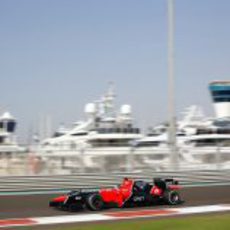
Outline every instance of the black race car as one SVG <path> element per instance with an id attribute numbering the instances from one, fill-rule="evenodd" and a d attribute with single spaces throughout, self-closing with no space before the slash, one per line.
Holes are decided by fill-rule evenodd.
<path id="1" fill-rule="evenodd" d="M 82 189 L 77 191 L 72 191 L 65 195 L 57 197 L 50 201 L 49 206 L 59 208 L 64 210 L 73 211 L 87 209 L 95 211 L 101 210 L 106 208 L 110 208 L 119 207 L 117 208 L 127 207 L 148 206 L 160 203 L 172 205 L 176 205 L 182 202 L 178 191 L 182 187 L 178 185 L 178 181 L 171 179 L 154 178 L 152 183 L 148 183 L 142 180 L 136 180 L 124 178 L 122 184 L 116 188 L 108 189 L 90 190 L 86 190 Z"/>

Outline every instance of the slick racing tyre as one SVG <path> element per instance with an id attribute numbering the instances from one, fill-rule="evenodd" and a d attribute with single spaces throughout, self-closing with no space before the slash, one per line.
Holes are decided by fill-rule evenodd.
<path id="1" fill-rule="evenodd" d="M 97 211 L 102 210 L 103 206 L 103 201 L 100 195 L 95 193 L 90 195 L 89 195 L 86 201 L 86 204 L 88 208 L 89 209 L 93 211 Z"/>
<path id="2" fill-rule="evenodd" d="M 179 193 L 176 191 L 165 191 L 164 200 L 165 200 L 167 204 L 172 205 L 176 205 L 181 203 L 181 199 Z"/>

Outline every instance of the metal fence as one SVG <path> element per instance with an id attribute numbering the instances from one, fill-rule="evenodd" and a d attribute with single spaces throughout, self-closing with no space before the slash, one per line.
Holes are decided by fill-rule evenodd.
<path id="1" fill-rule="evenodd" d="M 165 148 L 147 148 L 142 150 L 133 148 L 117 151 L 119 150 L 109 149 L 102 151 L 92 150 L 70 151 L 63 150 L 61 151 L 41 153 L 37 152 L 18 153 L 10 154 L 0 154 L 0 176 L 18 175 L 44 175 L 67 174 L 97 173 L 126 172 L 142 172 L 146 170 L 150 170 L 158 172 L 167 171 L 174 169 L 171 164 L 169 150 L 166 146 Z M 225 170 L 230 169 L 230 148 L 207 148 L 178 149 L 179 161 L 177 168 L 179 170 Z"/>
<path id="2" fill-rule="evenodd" d="M 129 177 L 137 179 L 143 179 L 149 182 L 153 182 L 153 178 L 159 177 L 168 178 L 173 178 L 178 179 L 181 185 L 188 186 L 206 185 L 215 184 L 219 185 L 222 184 L 226 184 L 230 185 L 230 170 L 188 170 L 157 172 L 150 170 L 145 170 L 140 173 L 127 173 L 129 172 L 124 173 L 120 172 L 114 173 L 85 173 L 69 175 L 55 175 L 33 176 L 0 176 L 0 195 L 16 192 L 36 192 L 45 193 L 59 191 L 67 191 L 81 188 L 85 188 L 112 187 L 118 185 L 121 181 L 123 177 Z"/>

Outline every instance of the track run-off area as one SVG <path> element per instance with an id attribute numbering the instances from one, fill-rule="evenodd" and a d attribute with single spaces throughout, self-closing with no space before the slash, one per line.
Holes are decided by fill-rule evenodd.
<path id="1" fill-rule="evenodd" d="M 0 209 L 0 228 L 22 226 L 47 225 L 68 224 L 101 221 L 113 221 L 121 219 L 147 218 L 162 217 L 207 213 L 222 212 L 230 212 L 230 185 L 221 185 L 217 186 L 189 187 L 184 188 L 181 192 L 181 196 L 185 201 L 185 203 L 181 205 L 175 206 L 160 205 L 142 208 L 117 209 L 113 209 L 100 212 L 92 212 L 88 211 L 72 213 L 58 210 L 48 207 L 49 200 L 58 195 L 56 194 L 40 194 L 32 195 L 28 194 L 12 195 L 0 195 L 1 202 Z"/>

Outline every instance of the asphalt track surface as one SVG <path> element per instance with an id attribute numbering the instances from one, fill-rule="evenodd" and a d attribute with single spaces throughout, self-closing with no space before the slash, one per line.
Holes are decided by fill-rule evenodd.
<path id="1" fill-rule="evenodd" d="M 20 195 L 0 196 L 0 219 L 17 218 L 48 216 L 72 215 L 78 213 L 71 213 L 64 211 L 57 210 L 52 208 L 48 207 L 49 200 L 57 196 L 57 194 L 52 194 L 46 195 Z M 181 196 L 186 202 L 180 206 L 196 206 L 201 205 L 224 204 L 230 204 L 230 185 L 224 186 L 200 187 L 184 188 L 181 192 Z M 55 226 L 51 227 L 44 226 L 40 226 L 36 227 L 34 225 L 33 229 L 56 229 Z M 157 206 L 144 208 L 145 209 L 151 208 L 157 209 L 169 206 L 163 205 Z M 120 212 L 120 209 L 114 209 L 112 211 Z M 138 208 L 138 210 L 143 209 L 143 208 Z M 87 213 L 86 211 L 83 213 Z"/>

